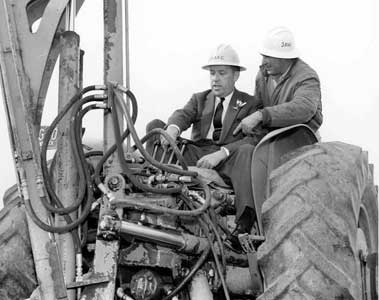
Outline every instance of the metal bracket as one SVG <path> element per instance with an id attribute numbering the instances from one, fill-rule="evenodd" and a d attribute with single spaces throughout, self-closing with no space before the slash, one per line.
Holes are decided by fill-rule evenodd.
<path id="1" fill-rule="evenodd" d="M 243 233 L 245 234 L 239 234 L 238 237 L 239 241 L 244 252 L 249 253 L 253 253 L 257 251 L 255 250 L 259 245 L 265 241 L 265 237 L 264 236 L 254 235 L 250 235 L 247 233 Z"/>
<path id="2" fill-rule="evenodd" d="M 257 258 L 257 254 L 255 249 L 256 245 L 261 243 L 266 239 L 262 236 L 250 235 L 246 233 L 242 234 L 239 234 L 238 237 L 240 243 L 243 249 L 246 253 L 248 260 L 250 276 L 251 276 L 253 288 L 255 295 L 260 295 L 263 291 L 263 280 L 259 270 Z"/>
<path id="3" fill-rule="evenodd" d="M 25 161 L 33 159 L 33 152 L 31 151 L 24 151 L 26 152 L 22 152 L 21 157 L 22 155 L 22 160 Z"/>

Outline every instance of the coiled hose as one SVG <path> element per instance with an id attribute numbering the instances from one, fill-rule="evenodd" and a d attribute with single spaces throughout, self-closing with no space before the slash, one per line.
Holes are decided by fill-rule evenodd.
<path id="1" fill-rule="evenodd" d="M 150 187 L 141 183 L 132 173 L 127 164 L 123 158 L 123 151 L 121 141 L 120 131 L 117 114 L 113 108 L 112 112 L 114 129 L 115 132 L 118 154 L 124 171 L 133 184 L 142 190 L 149 192 L 165 194 L 179 193 L 179 197 L 187 197 L 185 194 L 185 189 L 181 188 L 175 188 L 164 190 Z M 141 203 L 137 201 L 127 199 L 124 202 L 132 207 L 136 207 L 157 213 L 165 213 L 182 216 L 196 216 L 204 212 L 209 207 L 211 198 L 211 194 L 208 186 L 199 179 L 195 179 L 195 182 L 200 184 L 205 193 L 205 202 L 200 208 L 187 211 L 167 208 L 148 204 Z M 127 109 L 125 103 L 121 98 L 116 96 L 122 108 L 127 120 L 128 127 L 138 148 L 143 154 L 149 155 L 144 149 L 139 139 Z M 197 173 L 178 169 L 176 168 L 170 168 L 169 170 L 176 173 L 178 170 L 186 172 L 179 174 L 193 175 L 197 176 Z M 130 98 L 132 102 L 132 105 L 136 105 L 136 98 L 128 89 L 127 94 Z M 113 99 L 109 105 L 114 108 L 115 107 Z M 172 143 L 176 148 L 175 142 L 171 139 L 170 143 Z M 151 161 L 155 161 L 154 158 L 150 157 Z M 180 155 L 181 155 L 179 149 L 177 149 Z M 156 165 L 160 166 L 160 163 Z"/>
<path id="2" fill-rule="evenodd" d="M 130 115 L 126 106 L 126 104 L 120 96 L 115 93 L 116 97 L 122 108 L 124 114 L 126 118 L 127 124 L 130 129 L 130 132 L 137 148 L 145 158 L 149 162 L 156 167 L 160 169 L 171 173 L 175 173 L 180 175 L 196 177 L 198 175 L 197 172 L 192 171 L 188 171 L 188 168 L 182 155 L 174 140 L 161 128 L 156 128 L 146 135 L 149 138 L 154 135 L 157 134 L 163 135 L 167 140 L 172 148 L 178 159 L 180 163 L 183 167 L 183 170 L 178 168 L 167 165 L 157 161 L 143 148 L 143 142 L 148 138 L 140 140 L 136 131 L 134 125 L 131 121 Z M 133 98 L 135 99 L 134 95 L 128 90 L 127 94 L 131 99 Z"/>
<path id="3" fill-rule="evenodd" d="M 78 100 L 86 93 L 93 90 L 105 90 L 105 86 L 89 86 L 78 93 L 69 101 L 55 119 L 47 131 L 42 145 L 41 154 L 41 164 L 42 172 L 46 189 L 53 202 L 56 206 L 50 204 L 46 196 L 41 196 L 40 198 L 47 210 L 56 213 L 63 214 L 67 225 L 61 226 L 54 226 L 44 223 L 36 214 L 29 201 L 26 204 L 28 212 L 35 223 L 45 231 L 57 233 L 63 233 L 71 231 L 80 225 L 87 217 L 91 207 L 92 199 L 92 189 L 89 171 L 84 167 L 85 161 L 85 155 L 76 149 L 79 143 L 77 141 L 73 142 L 74 153 L 77 153 L 76 160 L 79 156 L 80 166 L 79 168 L 80 180 L 79 196 L 71 207 L 64 207 L 55 193 L 55 192 L 49 179 L 49 171 L 47 165 L 47 146 L 53 131 L 58 123 L 74 104 L 75 105 L 73 110 L 77 113 L 81 106 L 85 103 L 92 101 L 99 101 L 100 99 L 104 100 L 104 95 L 91 95 L 79 101 Z M 87 193 L 87 200 L 81 216 L 73 222 L 71 217 L 67 214 L 75 210 L 82 204 L 85 193 Z M 76 232 L 73 232 L 76 248 L 80 248 L 80 242 Z"/>
<path id="4" fill-rule="evenodd" d="M 63 205 L 59 205 L 60 201 L 54 190 L 53 186 L 49 179 L 49 172 L 47 164 L 47 153 L 48 143 L 55 128 L 59 122 L 74 104 L 86 93 L 90 91 L 97 90 L 105 90 L 104 86 L 97 86 L 93 85 L 85 88 L 74 96 L 64 107 L 60 113 L 57 116 L 49 127 L 46 133 L 42 144 L 41 151 L 41 167 L 46 189 L 51 201 L 55 204 L 55 206 L 50 204 L 46 198 L 43 204 L 47 210 L 54 213 L 63 214 L 67 214 L 72 212 L 76 210 L 81 204 L 84 198 L 85 190 L 85 186 L 84 173 L 82 169 L 78 167 L 79 177 L 79 187 L 77 200 L 73 201 L 73 204 L 67 207 L 63 207 Z M 95 100 L 95 95 L 90 96 L 84 99 L 91 100 Z"/>
<path id="5" fill-rule="evenodd" d="M 210 225 L 211 229 L 213 230 L 219 244 L 223 262 L 225 261 L 225 258 L 223 250 L 223 245 L 220 238 L 217 237 L 219 234 L 216 228 L 216 227 L 210 217 L 205 214 L 203 214 L 199 219 L 200 224 L 207 237 L 214 259 L 216 265 L 216 269 L 219 275 L 223 289 L 226 300 L 230 300 L 230 296 L 227 287 L 226 281 L 224 275 L 225 274 L 219 261 L 217 252 L 213 244 L 212 238 L 211 237 L 209 233 L 207 233 L 209 230 L 207 224 Z M 194 204 L 188 201 L 184 201 L 189 207 L 193 209 L 194 205 Z M 226 267 L 226 262 L 225 265 Z"/>

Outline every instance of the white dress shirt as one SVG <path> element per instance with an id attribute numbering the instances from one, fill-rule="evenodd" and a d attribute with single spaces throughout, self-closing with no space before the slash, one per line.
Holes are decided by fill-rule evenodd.
<path id="1" fill-rule="evenodd" d="M 215 97 L 215 103 L 214 110 L 212 118 L 211 125 L 207 134 L 207 139 L 212 139 L 212 137 L 214 129 L 213 120 L 215 112 L 217 106 L 220 102 L 222 100 L 218 97 Z M 226 96 L 225 99 L 223 103 L 222 122 L 223 122 L 225 116 L 228 108 L 229 104 L 234 92 L 232 92 L 232 93 Z"/>

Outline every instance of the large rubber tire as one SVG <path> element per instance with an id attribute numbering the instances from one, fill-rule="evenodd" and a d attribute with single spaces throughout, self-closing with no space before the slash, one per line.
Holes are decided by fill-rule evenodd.
<path id="1" fill-rule="evenodd" d="M 361 265 L 357 243 L 358 221 L 362 204 L 372 209 L 377 208 L 377 194 L 371 195 L 375 192 L 366 153 L 358 147 L 338 142 L 324 143 L 304 147 L 292 153 L 286 162 L 271 173 L 269 183 L 269 197 L 262 206 L 263 224 L 266 240 L 258 249 L 258 260 L 264 277 L 265 291 L 256 299 L 263 300 L 273 299 L 280 300 L 314 299 L 321 300 L 362 299 Z M 366 236 L 378 237 L 378 216 L 374 211 L 369 221 L 371 229 L 363 228 Z M 376 245 L 370 251 L 377 251 Z"/>
<path id="2" fill-rule="evenodd" d="M 0 300 L 7 300 L 24 299 L 29 297 L 37 286 L 37 282 L 34 265 L 26 218 L 25 211 L 21 203 L 20 199 L 17 195 L 10 193 L 4 199 L 4 207 L 0 212 Z"/>

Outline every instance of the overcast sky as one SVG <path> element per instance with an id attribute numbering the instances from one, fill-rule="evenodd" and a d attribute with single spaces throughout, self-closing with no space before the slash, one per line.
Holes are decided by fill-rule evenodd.
<path id="1" fill-rule="evenodd" d="M 323 0 L 315 1 L 293 0 L 286 1 L 278 0 L 255 1 L 251 0 L 196 0 L 188 1 L 166 0 L 135 0 L 129 2 L 130 58 L 130 86 L 137 98 L 139 106 L 139 117 L 137 121 L 137 128 L 142 136 L 146 122 L 154 118 L 166 119 L 173 110 L 182 106 L 188 101 L 192 94 L 209 88 L 208 73 L 201 69 L 213 48 L 220 43 L 231 44 L 239 53 L 241 62 L 248 70 L 242 73 L 236 87 L 251 94 L 254 90 L 254 80 L 261 58 L 257 52 L 264 33 L 273 26 L 283 25 L 289 27 L 294 33 L 301 57 L 317 71 L 321 80 L 324 121 L 320 131 L 323 141 L 341 141 L 357 145 L 368 151 L 370 162 L 376 164 L 375 180 L 378 184 L 379 168 L 378 116 L 379 108 L 379 84 L 377 72 L 379 68 L 379 5 L 377 0 Z M 90 0 L 85 4 L 77 19 L 77 30 L 81 37 L 81 44 L 85 52 L 84 85 L 102 84 L 102 0 Z M 0 157 L 1 169 L 0 195 L 15 182 L 14 169 L 9 147 L 7 128 L 3 104 L 0 108 L 0 137 L 3 144 Z M 42 124 L 47 126 L 57 114 L 56 78 L 53 78 L 46 102 Z M 101 114 L 94 113 L 85 120 L 86 138 L 92 140 L 102 138 Z"/>

